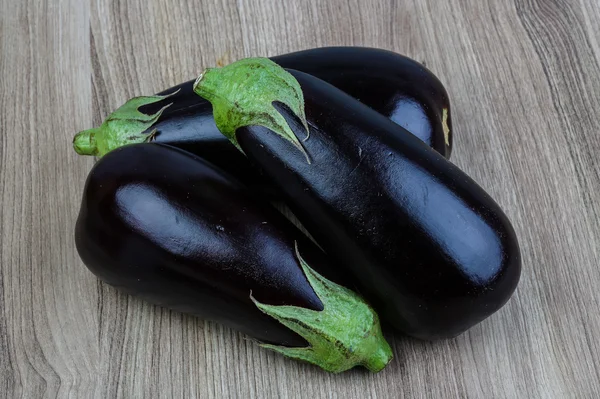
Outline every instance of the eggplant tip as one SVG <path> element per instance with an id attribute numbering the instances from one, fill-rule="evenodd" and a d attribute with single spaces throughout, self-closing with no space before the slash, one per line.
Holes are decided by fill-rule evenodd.
<path id="1" fill-rule="evenodd" d="M 442 111 L 442 125 L 445 142 L 446 146 L 450 146 L 450 134 L 451 134 L 448 121 L 448 116 L 449 112 L 447 107 L 444 107 Z"/>

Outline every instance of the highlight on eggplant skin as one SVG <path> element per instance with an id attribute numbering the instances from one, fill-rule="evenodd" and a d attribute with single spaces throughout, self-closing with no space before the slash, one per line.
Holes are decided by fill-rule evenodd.
<path id="1" fill-rule="evenodd" d="M 209 163 L 179 149 L 159 144 L 134 144 L 112 151 L 97 162 L 88 177 L 75 230 L 76 247 L 83 262 L 99 278 L 125 292 L 142 298 L 152 303 L 228 325 L 260 341 L 261 345 L 290 357 L 314 363 L 330 372 L 340 372 L 357 365 L 362 365 L 377 373 L 392 359 L 391 349 L 381 334 L 378 316 L 359 296 L 329 280 L 341 281 L 320 249 L 265 201 L 259 199 L 235 179 Z"/>
<path id="2" fill-rule="evenodd" d="M 381 49 L 361 47 L 323 47 L 276 56 L 270 58 L 282 67 L 300 70 L 318 77 L 334 85 L 405 128 L 445 156 L 450 157 L 453 140 L 450 107 L 448 95 L 443 85 L 436 76 L 419 62 L 393 52 Z M 142 97 L 149 100 L 138 109 L 145 115 L 156 115 L 156 119 L 140 130 L 139 118 L 143 116 L 138 113 L 132 114 L 128 121 L 118 123 L 119 133 L 112 132 L 112 128 L 98 134 L 98 128 L 82 132 L 76 137 L 74 146 L 79 154 L 103 156 L 107 152 L 122 145 L 149 141 L 171 145 L 184 149 L 209 161 L 235 176 L 247 185 L 274 196 L 278 195 L 270 184 L 227 139 L 221 135 L 215 124 L 210 103 L 194 94 L 192 80 L 163 91 L 156 96 Z M 93 146 L 102 146 L 104 150 L 97 152 L 89 148 L 89 134 L 110 135 L 106 132 L 119 137 L 111 139 L 110 143 L 98 144 L 106 138 L 95 140 Z M 158 99 L 161 95 L 168 98 Z"/>
<path id="3" fill-rule="evenodd" d="M 507 302 L 517 287 L 521 269 L 520 249 L 512 225 L 498 205 L 479 185 L 446 159 L 387 118 L 322 80 L 298 71 L 288 70 L 300 83 L 310 135 L 302 144 L 312 162 L 308 164 L 305 156 L 277 133 L 256 124 L 237 128 L 229 125 L 224 131 L 234 131 L 235 138 L 248 158 L 259 167 L 283 195 L 286 203 L 327 254 L 335 260 L 337 265 L 352 276 L 361 293 L 373 304 L 383 319 L 405 334 L 427 340 L 454 337 L 490 316 Z M 278 106 L 278 111 L 286 118 L 297 138 L 307 137 L 303 123 L 286 107 Z M 215 91 L 219 71 L 202 77 Z M 231 88 L 225 80 L 218 95 L 229 96 Z M 238 93 L 246 91 L 241 82 L 236 82 Z M 201 96 L 204 82 L 199 82 L 196 91 Z"/>

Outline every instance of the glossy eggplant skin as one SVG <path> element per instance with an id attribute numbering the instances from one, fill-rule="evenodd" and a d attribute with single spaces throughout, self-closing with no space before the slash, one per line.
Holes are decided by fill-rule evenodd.
<path id="1" fill-rule="evenodd" d="M 283 194 L 287 204 L 327 254 L 352 275 L 363 296 L 372 303 L 382 318 L 405 334 L 426 340 L 454 337 L 491 315 L 506 303 L 516 288 L 520 277 L 521 264 L 519 245 L 511 224 L 496 202 L 475 182 L 454 165 L 396 124 L 332 86 L 308 74 L 288 69 L 299 82 L 304 95 L 306 117 L 310 130 L 309 139 L 299 122 L 285 106 L 277 106 L 301 141 L 311 161 L 288 141 L 264 127 L 252 126 L 237 129 L 235 135 L 241 147 L 250 160 L 260 167 Z"/>
<path id="2" fill-rule="evenodd" d="M 239 182 L 207 162 L 173 147 L 151 144 L 133 144 L 112 151 L 96 163 L 87 180 L 75 232 L 76 246 L 81 258 L 91 271 L 106 282 L 152 303 L 226 324 L 263 342 L 289 346 L 306 346 L 305 340 L 276 320 L 262 313 L 250 299 L 250 293 L 260 302 L 275 305 L 292 305 L 320 311 L 323 305 L 298 265 L 294 246 L 297 241 L 300 254 L 316 270 L 326 276 L 328 267 L 322 252 L 276 210 L 253 196 Z"/>
<path id="3" fill-rule="evenodd" d="M 270 58 L 282 67 L 296 69 L 313 75 L 334 85 L 405 128 L 446 157 L 450 156 L 452 145 L 452 134 L 449 99 L 445 88 L 435 75 L 418 62 L 402 55 L 381 49 L 358 47 L 324 47 L 277 56 Z M 152 129 L 156 129 L 155 141 L 181 148 L 200 156 L 230 173 L 246 184 L 264 190 L 269 190 L 269 183 L 250 167 L 245 157 L 220 133 L 215 124 L 210 103 L 195 94 L 192 89 L 193 80 L 163 91 L 159 94 L 178 93 L 161 102 L 141 107 L 142 112 L 153 114 L 166 104 L 173 103 L 163 113 Z M 449 131 L 447 144 L 444 132 L 444 122 Z M 445 111 L 447 120 L 442 119 Z"/>
<path id="4" fill-rule="evenodd" d="M 449 97 L 445 88 L 438 78 L 422 64 L 408 57 L 383 49 L 360 47 L 325 47 L 296 52 L 272 58 L 281 67 L 305 72 L 331 84 L 385 116 L 404 128 L 447 158 L 451 156 L 452 142 L 452 135 Z M 447 137 L 444 128 L 448 130 Z"/>

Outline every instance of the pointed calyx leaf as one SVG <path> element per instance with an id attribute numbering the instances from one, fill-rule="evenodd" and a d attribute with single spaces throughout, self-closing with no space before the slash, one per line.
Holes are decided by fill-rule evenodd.
<path id="1" fill-rule="evenodd" d="M 90 129 L 82 131 L 75 135 L 73 145 L 76 152 L 81 155 L 91 155 L 101 157 L 110 151 L 125 145 L 145 142 L 149 141 L 154 137 L 155 131 L 148 133 L 144 133 L 157 122 L 164 110 L 172 104 L 166 105 L 153 114 L 145 114 L 139 111 L 140 107 L 162 101 L 177 93 L 179 90 L 170 94 L 162 96 L 158 95 L 152 96 L 145 96 L 135 97 L 129 100 L 119 108 L 109 115 L 100 127 Z"/>
<path id="2" fill-rule="evenodd" d="M 332 373 L 338 373 L 361 365 L 373 372 L 381 371 L 393 357 L 391 348 L 383 336 L 377 314 L 360 296 L 348 289 L 328 280 L 311 269 L 299 253 L 296 243 L 296 255 L 308 281 L 323 304 L 323 310 L 319 311 L 293 306 L 279 306 L 260 303 L 251 294 L 251 299 L 262 312 L 276 319 L 281 323 L 304 338 L 310 344 L 307 348 L 287 347 L 265 344 L 260 345 L 289 357 L 312 363 Z"/>
<path id="3" fill-rule="evenodd" d="M 307 162 L 311 163 L 307 153 L 285 119 L 273 105 L 274 102 L 279 102 L 287 106 L 301 121 L 308 136 L 308 127 L 304 110 L 304 97 L 300 86 L 296 79 L 286 70 L 267 58 L 246 58 L 220 68 L 208 68 L 197 78 L 193 88 L 195 93 L 212 103 L 216 125 L 219 129 L 237 148 L 241 150 L 235 134 L 237 129 L 244 126 L 257 125 L 266 127 L 290 142 L 306 156 Z"/>

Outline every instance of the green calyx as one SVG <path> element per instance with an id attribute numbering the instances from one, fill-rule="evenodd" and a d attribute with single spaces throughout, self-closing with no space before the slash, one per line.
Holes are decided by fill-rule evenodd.
<path id="1" fill-rule="evenodd" d="M 294 348 L 265 344 L 261 346 L 278 352 L 288 357 L 312 363 L 329 372 L 336 373 L 342 372 L 359 365 L 363 366 L 373 372 L 381 371 L 393 357 L 392 350 L 382 334 L 377 314 L 362 298 L 352 291 L 326 279 L 311 269 L 300 255 L 296 244 L 296 255 L 308 281 L 324 306 L 323 310 L 319 311 L 293 306 L 278 306 L 262 304 L 251 296 L 251 298 L 260 310 L 300 335 L 310 343 L 309 347 Z"/>
<path id="2" fill-rule="evenodd" d="M 74 150 L 80 155 L 89 155 L 101 157 L 107 153 L 115 149 L 125 145 L 151 141 L 156 132 L 144 133 L 158 121 L 164 110 L 172 104 L 166 105 L 155 113 L 150 115 L 140 112 L 139 108 L 145 105 L 152 104 L 168 98 L 179 91 L 170 94 L 162 96 L 145 96 L 135 97 L 129 100 L 119 108 L 109 115 L 100 127 L 90 129 L 82 131 L 75 135 L 73 142 Z"/>
<path id="3" fill-rule="evenodd" d="M 272 104 L 276 101 L 286 105 L 300 120 L 304 126 L 308 139 L 308 128 L 304 108 L 304 98 L 300 85 L 291 74 L 268 58 L 246 58 L 220 68 L 208 68 L 197 78 L 193 88 L 195 93 L 211 102 L 216 125 L 219 129 L 237 148 L 241 150 L 235 134 L 236 130 L 241 127 L 253 125 L 264 126 L 290 142 L 306 156 L 307 162 L 310 162 L 308 155 L 300 142 L 284 118 Z"/>

